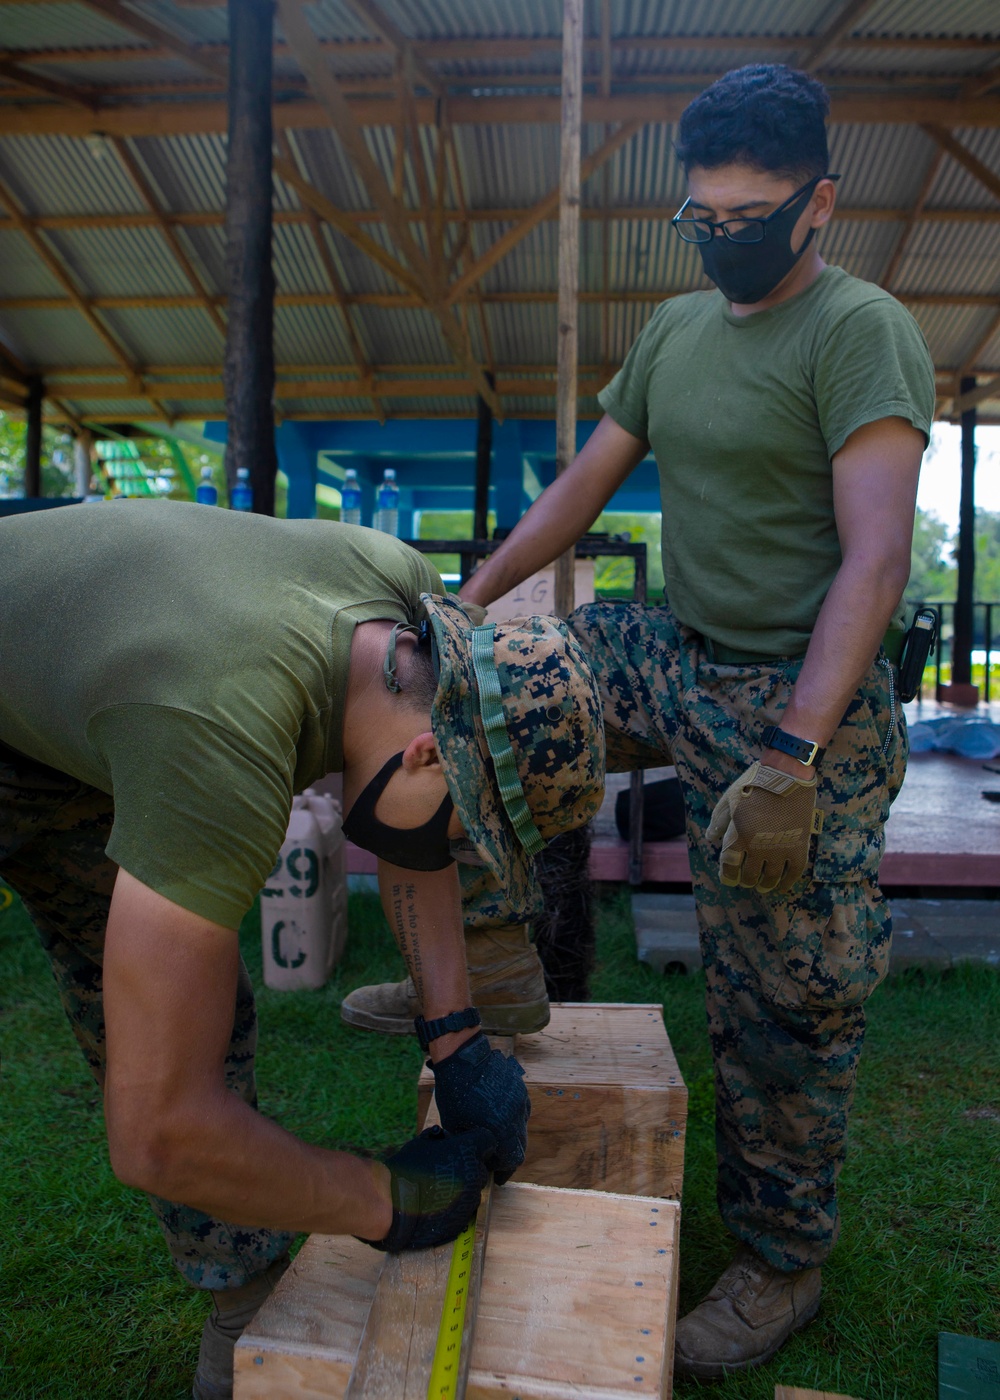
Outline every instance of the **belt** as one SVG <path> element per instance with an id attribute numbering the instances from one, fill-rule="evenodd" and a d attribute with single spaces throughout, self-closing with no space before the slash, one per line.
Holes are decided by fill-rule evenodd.
<path id="1" fill-rule="evenodd" d="M 715 641 L 704 635 L 702 641 L 708 660 L 717 664 L 743 666 L 757 665 L 762 666 L 780 665 L 792 661 L 801 659 L 802 655 L 767 656 L 760 653 L 753 653 L 729 647 Z M 882 649 L 890 662 L 898 667 L 902 654 L 905 638 L 905 632 L 892 627 L 885 634 L 881 642 Z"/>

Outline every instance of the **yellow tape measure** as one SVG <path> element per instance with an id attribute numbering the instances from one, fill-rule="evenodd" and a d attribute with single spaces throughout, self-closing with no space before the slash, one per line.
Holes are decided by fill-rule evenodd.
<path id="1" fill-rule="evenodd" d="M 461 1346 L 467 1306 L 476 1224 L 474 1218 L 467 1228 L 455 1241 L 446 1285 L 444 1301 L 428 1388 L 428 1400 L 455 1400 L 460 1369 Z"/>
<path id="2" fill-rule="evenodd" d="M 4 885 L 0 884 L 0 912 L 10 907 L 13 903 L 14 896 L 12 891 Z"/>

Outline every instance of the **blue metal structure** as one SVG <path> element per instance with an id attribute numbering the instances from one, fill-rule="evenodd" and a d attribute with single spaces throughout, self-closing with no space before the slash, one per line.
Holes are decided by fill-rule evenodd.
<path id="1" fill-rule="evenodd" d="M 288 517 L 311 518 L 316 514 L 316 485 L 324 484 L 339 490 L 347 467 L 356 469 L 363 492 L 362 520 L 370 525 L 376 487 L 386 467 L 395 468 L 400 489 L 399 535 L 412 539 L 415 513 L 428 510 L 473 510 L 477 423 L 472 419 L 391 420 L 383 426 L 371 420 L 286 421 L 275 430 L 279 464 L 288 479 Z M 550 420 L 510 418 L 494 425 L 491 470 L 490 506 L 500 527 L 512 527 L 555 474 L 555 423 Z M 633 512 L 660 511 L 657 469 L 651 456 L 645 458 L 607 507 L 611 510 Z M 224 444 L 227 433 L 223 422 L 207 422 L 203 432 L 207 439 Z M 588 421 L 578 424 L 577 448 L 584 444 L 596 424 Z"/>

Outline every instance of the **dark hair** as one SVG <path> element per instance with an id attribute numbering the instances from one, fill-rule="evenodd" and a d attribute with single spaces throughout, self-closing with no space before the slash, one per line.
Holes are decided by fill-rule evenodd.
<path id="1" fill-rule="evenodd" d="M 694 167 L 711 169 L 734 162 L 802 182 L 827 172 L 829 159 L 825 123 L 829 110 L 829 97 L 822 84 L 807 74 L 782 65 L 752 64 L 726 73 L 692 101 L 681 115 L 676 151 L 687 173 Z"/>
<path id="2" fill-rule="evenodd" d="M 438 690 L 438 682 L 434 667 L 429 641 L 407 648 L 401 670 L 400 680 L 402 697 L 408 706 L 428 715 Z M 401 648 L 400 654 L 401 660 L 404 654 Z"/>

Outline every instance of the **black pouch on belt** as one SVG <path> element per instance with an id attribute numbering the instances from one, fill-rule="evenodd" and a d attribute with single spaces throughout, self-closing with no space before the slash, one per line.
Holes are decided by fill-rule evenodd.
<path id="1" fill-rule="evenodd" d="M 938 612 L 932 608 L 921 608 L 916 614 L 904 641 L 899 668 L 899 688 L 901 700 L 905 703 L 912 701 L 918 693 L 927 660 L 936 638 L 939 621 Z"/>

